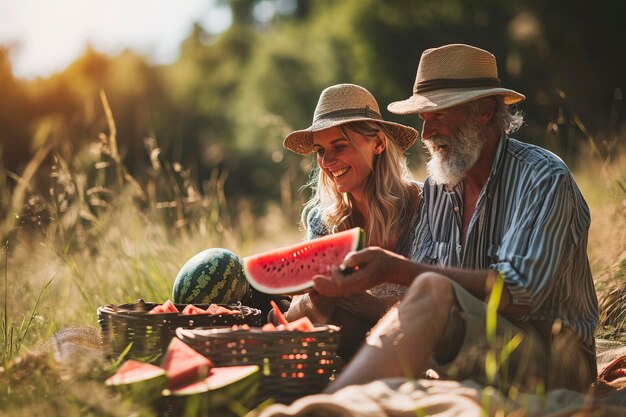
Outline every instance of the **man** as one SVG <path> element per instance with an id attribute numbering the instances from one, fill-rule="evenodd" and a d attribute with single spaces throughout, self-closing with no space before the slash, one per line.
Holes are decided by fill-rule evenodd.
<path id="1" fill-rule="evenodd" d="M 424 186 L 422 213 L 411 261 L 380 248 L 369 248 L 349 254 L 344 261 L 345 267 L 358 267 L 356 271 L 345 276 L 337 270 L 315 278 L 315 291 L 330 297 L 364 290 L 385 281 L 410 286 L 404 300 L 382 318 L 369 336 L 366 343 L 327 391 L 384 377 L 418 376 L 434 365 L 443 376 L 473 379 L 503 387 L 514 385 L 529 390 L 567 388 L 584 391 L 596 377 L 594 330 L 599 314 L 586 251 L 590 212 L 567 167 L 559 158 L 544 149 L 509 138 L 508 134 L 519 128 L 523 120 L 520 114 L 511 112 L 508 106 L 524 100 L 523 94 L 500 87 L 495 57 L 487 51 L 467 45 L 455 44 L 426 50 L 420 59 L 412 98 L 390 104 L 388 110 L 398 114 L 418 114 L 423 120 L 422 139 L 432 157 L 427 166 L 429 176 Z"/>

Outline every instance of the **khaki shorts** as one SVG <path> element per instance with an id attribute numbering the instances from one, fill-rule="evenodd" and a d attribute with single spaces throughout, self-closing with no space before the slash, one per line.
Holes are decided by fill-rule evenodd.
<path id="1" fill-rule="evenodd" d="M 452 282 L 457 302 L 451 309 L 447 325 L 433 355 L 433 368 L 443 377 L 450 377 L 458 380 L 471 379 L 485 384 L 499 386 L 503 388 L 513 386 L 532 392 L 541 392 L 548 389 L 565 388 L 584 392 L 595 379 L 597 374 L 595 354 L 595 348 L 588 348 L 571 329 L 549 322 L 515 323 L 497 313 L 495 331 L 487 332 L 487 305 L 475 297 L 458 284 Z"/>

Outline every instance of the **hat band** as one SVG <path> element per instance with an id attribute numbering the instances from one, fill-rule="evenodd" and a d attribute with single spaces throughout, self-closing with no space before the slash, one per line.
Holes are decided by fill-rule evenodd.
<path id="1" fill-rule="evenodd" d="M 448 89 L 480 87 L 500 87 L 501 84 L 499 78 L 474 78 L 470 79 L 432 79 L 418 82 L 414 91 L 414 93 L 422 93 L 442 89 Z"/>
<path id="2" fill-rule="evenodd" d="M 382 120 L 382 116 L 380 114 L 366 106 L 365 108 L 341 109 L 322 114 L 314 118 L 314 122 L 324 119 L 329 119 L 343 117 L 349 117 L 353 116 L 364 117 L 375 119 Z"/>

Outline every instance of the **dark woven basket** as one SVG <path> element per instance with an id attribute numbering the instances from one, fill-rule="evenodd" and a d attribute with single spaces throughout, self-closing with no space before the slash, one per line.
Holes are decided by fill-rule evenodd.
<path id="1" fill-rule="evenodd" d="M 235 314 L 214 314 L 184 315 L 177 313 L 146 314 L 158 304 L 138 300 L 134 303 L 119 305 L 110 305 L 99 307 L 97 311 L 105 352 L 110 356 L 117 357 L 132 343 L 131 347 L 125 357 L 139 359 L 150 362 L 156 362 L 167 348 L 178 327 L 190 328 L 201 327 L 230 326 L 236 324 L 247 324 L 251 326 L 261 326 L 261 311 L 242 305 L 220 305 L 239 312 Z M 186 304 L 176 304 L 177 309 L 182 310 Z M 209 305 L 195 304 L 195 306 L 206 309 Z"/>
<path id="2" fill-rule="evenodd" d="M 246 330 L 234 330 L 227 328 L 201 329 L 203 328 L 187 329 L 180 328 L 176 330 L 177 337 L 213 361 L 216 365 L 223 366 L 256 364 L 261 367 L 262 373 L 258 396 L 259 403 L 270 398 L 277 402 L 288 404 L 300 397 L 321 392 L 329 382 L 338 366 L 336 352 L 339 341 L 339 327 L 328 325 L 311 332 L 293 331 L 263 331 L 257 328 Z"/>

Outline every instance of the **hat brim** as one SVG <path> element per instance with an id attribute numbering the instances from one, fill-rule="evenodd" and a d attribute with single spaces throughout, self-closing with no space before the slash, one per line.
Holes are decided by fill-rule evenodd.
<path id="1" fill-rule="evenodd" d="M 379 123 L 385 125 L 389 130 L 393 137 L 391 138 L 400 148 L 404 152 L 415 142 L 420 134 L 413 128 L 400 124 L 372 118 L 339 117 L 335 118 L 329 118 L 316 121 L 307 129 L 295 131 L 286 136 L 283 142 L 283 146 L 296 153 L 304 155 L 314 151 L 313 140 L 313 133 L 315 132 L 353 122 L 365 121 Z"/>
<path id="2" fill-rule="evenodd" d="M 474 88 L 470 89 L 444 89 L 427 92 L 420 94 L 416 94 L 405 100 L 393 102 L 387 106 L 389 111 L 395 114 L 411 114 L 432 112 L 446 109 L 481 98 L 496 95 L 500 95 L 504 97 L 504 104 L 511 105 L 520 102 L 525 99 L 524 95 L 513 90 L 502 88 L 493 88 L 479 89 Z"/>

